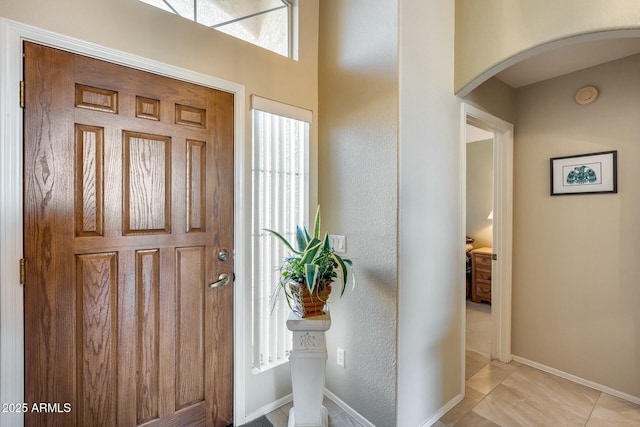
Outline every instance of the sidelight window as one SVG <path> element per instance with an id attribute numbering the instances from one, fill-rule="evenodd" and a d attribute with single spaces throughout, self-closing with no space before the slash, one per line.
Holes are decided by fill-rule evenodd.
<path id="1" fill-rule="evenodd" d="M 288 361 L 288 353 L 291 346 L 291 334 L 286 327 L 286 321 L 290 310 L 281 292 L 278 302 L 271 300 L 280 276 L 279 268 L 287 252 L 281 243 L 270 234 L 264 232 L 265 228 L 281 231 L 289 240 L 294 234 L 296 224 L 308 223 L 309 211 L 309 129 L 311 118 L 310 111 L 268 100 L 254 95 L 252 99 L 253 119 L 253 150 L 252 173 L 253 183 L 252 226 L 252 365 L 255 373 Z"/>
<path id="2" fill-rule="evenodd" d="M 292 57 L 291 41 L 292 15 L 293 11 L 292 2 L 287 0 L 152 0 L 139 0 L 145 3 L 225 33 L 232 36 L 288 57 Z"/>

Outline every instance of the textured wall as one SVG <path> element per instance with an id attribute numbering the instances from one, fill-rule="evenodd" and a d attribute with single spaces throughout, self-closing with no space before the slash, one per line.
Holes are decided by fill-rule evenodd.
<path id="1" fill-rule="evenodd" d="M 517 120 L 515 126 L 514 175 L 513 350 L 514 354 L 640 398 L 640 325 L 638 265 L 640 254 L 640 193 L 636 190 L 640 177 L 639 160 L 640 108 L 637 101 L 640 96 L 640 54 L 516 90 Z M 618 194 L 611 194 L 550 197 L 549 192 L 549 158 L 554 157 L 603 151 L 618 150 Z M 592 105 L 580 106 L 574 102 L 575 91 L 586 85 L 594 85 L 600 89 L 600 96 Z"/>
<path id="2" fill-rule="evenodd" d="M 399 186 L 400 190 L 399 233 L 398 380 L 397 427 L 424 425 L 441 407 L 463 392 L 462 359 L 463 348 L 461 314 L 464 295 L 464 262 L 460 184 L 460 102 L 453 93 L 454 4 L 448 0 L 401 0 L 400 5 L 400 115 Z"/>
<path id="3" fill-rule="evenodd" d="M 319 80 L 319 196 L 323 217 L 323 227 L 332 233 L 347 235 L 347 256 L 353 258 L 356 266 L 357 284 L 355 289 L 348 289 L 342 299 L 332 298 L 332 326 L 327 334 L 329 359 L 327 365 L 326 387 L 376 426 L 395 426 L 397 247 L 397 119 L 398 109 L 397 40 L 397 3 L 360 0 L 322 0 L 320 5 Z M 336 366 L 336 346 L 346 350 L 346 368 Z"/>
<path id="4" fill-rule="evenodd" d="M 462 91 L 468 84 L 472 89 L 487 78 L 501 70 L 500 64 L 517 54 L 524 53 L 530 49 L 552 42 L 559 42 L 573 36 L 603 31 L 625 30 L 631 28 L 637 28 L 640 21 L 640 3 L 635 0 L 567 0 L 560 1 L 549 0 L 456 0 L 455 81 L 455 92 Z M 473 81 L 486 72 L 490 73 L 479 81 Z"/>

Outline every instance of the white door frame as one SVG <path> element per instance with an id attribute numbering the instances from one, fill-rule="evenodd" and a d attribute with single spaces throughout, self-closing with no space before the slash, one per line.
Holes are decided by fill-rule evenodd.
<path id="1" fill-rule="evenodd" d="M 512 270 L 513 166 L 513 125 L 484 111 L 462 102 L 461 127 L 461 191 L 462 199 L 461 236 L 466 235 L 466 158 L 466 123 L 494 133 L 493 152 L 493 253 L 497 255 L 497 260 L 492 261 L 492 357 L 504 362 L 511 362 L 511 316 Z M 465 359 L 466 309 L 466 297 L 463 291 L 462 304 L 462 368 L 464 373 Z M 462 375 L 462 391 L 464 388 L 464 375 Z"/>
<path id="2" fill-rule="evenodd" d="M 112 49 L 9 20 L 0 17 L 0 145 L 0 246 L 0 403 L 20 403 L 24 401 L 24 352 L 23 287 L 19 283 L 19 261 L 23 256 L 23 222 L 22 199 L 23 190 L 22 111 L 20 107 L 19 84 L 23 77 L 22 42 L 26 40 L 106 61 L 229 92 L 234 94 L 234 169 L 234 219 L 235 271 L 246 272 L 245 243 L 244 225 L 250 206 L 244 201 L 246 178 L 244 125 L 245 119 L 245 87 L 239 84 Z M 240 420 L 244 419 L 244 337 L 244 280 L 239 279 L 234 287 L 234 413 Z M 1 413 L 0 427 L 24 426 L 23 413 Z"/>

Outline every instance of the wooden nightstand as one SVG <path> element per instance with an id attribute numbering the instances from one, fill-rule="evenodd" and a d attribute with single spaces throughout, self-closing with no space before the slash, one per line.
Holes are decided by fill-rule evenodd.
<path id="1" fill-rule="evenodd" d="M 471 252 L 472 260 L 472 273 L 471 296 L 472 302 L 479 302 L 486 301 L 491 303 L 491 278 L 492 248 L 485 247 L 472 250 Z"/>

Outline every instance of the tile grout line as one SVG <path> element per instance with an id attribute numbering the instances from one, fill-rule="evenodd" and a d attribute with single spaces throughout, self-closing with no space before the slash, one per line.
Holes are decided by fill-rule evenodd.
<path id="1" fill-rule="evenodd" d="M 479 392 L 484 395 L 483 396 L 471 409 L 466 415 L 465 413 L 465 416 L 469 414 L 468 413 L 473 412 L 478 415 L 483 416 L 474 411 L 475 408 L 488 396 L 500 385 L 518 370 L 522 366 L 518 366 L 510 372 L 509 375 L 502 380 L 486 394 Z M 500 427 L 507 427 L 497 423 L 495 421 L 489 420 L 491 422 L 500 425 Z M 493 360 L 492 359 L 487 366 L 491 364 Z M 452 427 L 455 426 L 456 422 Z M 465 380 L 465 384 L 466 386 L 466 382 Z M 461 419 L 465 417 L 463 416 L 463 417 Z M 496 360 L 498 359 L 493 359 Z"/>
<path id="2" fill-rule="evenodd" d="M 585 422 L 585 426 L 587 426 L 593 413 L 599 402 L 603 394 L 603 392 L 599 392 L 598 398 L 596 399 L 592 408 Z"/>
<path id="3" fill-rule="evenodd" d="M 470 413 L 473 412 L 478 415 L 481 416 L 481 415 L 476 412 L 474 412 L 474 409 L 489 395 L 487 394 L 483 394 L 483 397 L 465 414 L 456 422 L 452 425 L 452 427 L 456 424 L 466 416 Z"/>
<path id="4" fill-rule="evenodd" d="M 479 401 L 466 412 L 460 416 L 460 418 L 452 424 L 446 423 L 442 423 L 449 427 L 453 427 L 461 420 L 474 410 L 477 405 L 485 399 L 488 394 L 485 394 L 471 387 L 468 388 L 470 388 L 475 391 L 479 393 L 483 396 Z M 483 369 L 491 363 L 491 359 L 486 365 L 481 368 L 478 372 Z M 467 385 L 468 380 L 472 378 L 473 376 L 466 380 L 465 381 L 465 388 L 468 387 Z M 465 399 L 466 397 L 466 392 L 465 394 Z"/>
<path id="5" fill-rule="evenodd" d="M 456 424 L 470 413 L 474 411 L 475 407 L 486 398 L 491 391 L 489 393 L 485 394 L 471 387 L 468 388 L 470 388 L 475 391 L 483 395 L 483 397 L 465 413 L 455 422 L 452 424 L 447 424 L 447 426 L 452 427 L 454 427 Z M 479 372 L 491 363 L 491 358 L 488 363 L 477 371 Z M 468 378 L 470 379 L 465 380 L 465 387 L 467 387 L 467 382 L 474 376 L 472 376 Z M 466 398 L 466 394 L 465 392 L 465 396 Z"/>

